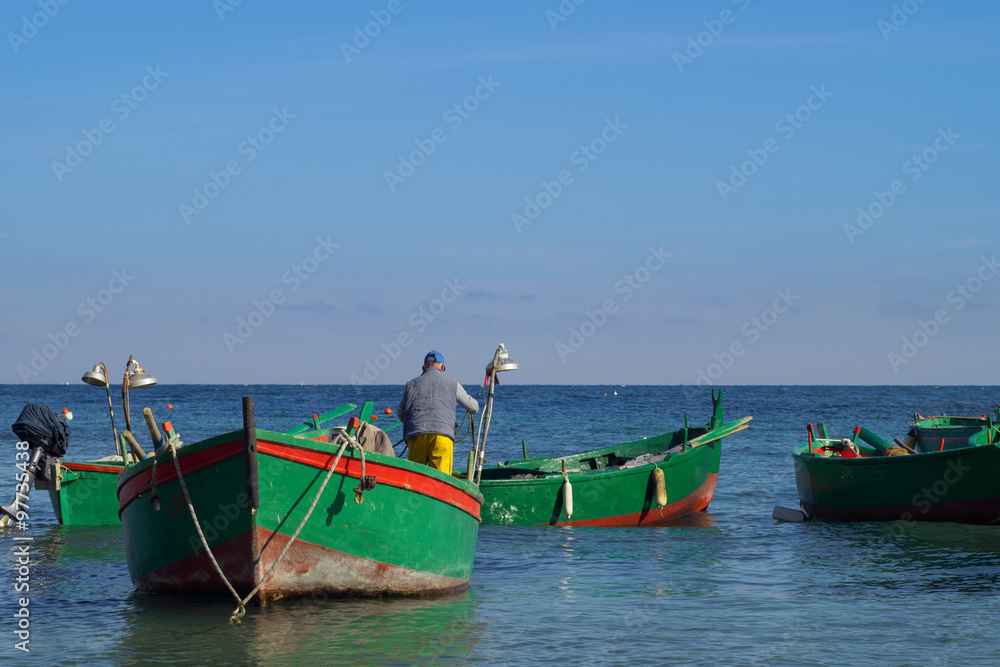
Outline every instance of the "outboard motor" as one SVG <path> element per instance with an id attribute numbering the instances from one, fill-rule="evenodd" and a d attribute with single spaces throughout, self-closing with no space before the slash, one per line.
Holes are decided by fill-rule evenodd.
<path id="1" fill-rule="evenodd" d="M 28 443 L 31 453 L 17 489 L 14 501 L 9 505 L 0 507 L 0 512 L 12 521 L 16 521 L 18 511 L 25 507 L 30 490 L 37 476 L 47 480 L 46 471 L 51 469 L 51 464 L 56 459 L 65 455 L 69 440 L 69 426 L 60 420 L 52 410 L 42 403 L 33 403 L 25 406 L 16 422 L 12 426 L 12 430 L 20 440 Z"/>

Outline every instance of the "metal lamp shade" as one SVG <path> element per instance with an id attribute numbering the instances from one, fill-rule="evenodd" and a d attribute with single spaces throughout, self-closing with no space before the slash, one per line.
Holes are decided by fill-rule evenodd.
<path id="1" fill-rule="evenodd" d="M 133 389 L 157 384 L 157 380 L 153 376 L 149 375 L 143 370 L 139 369 L 133 374 L 129 376 L 128 381 L 129 387 Z"/>
<path id="2" fill-rule="evenodd" d="M 504 345 L 501 342 L 501 345 L 496 356 L 496 372 L 515 370 L 519 369 L 519 364 L 509 357 L 508 353 Z M 492 372 L 494 367 L 494 363 L 492 360 L 486 369 L 487 373 Z"/>
<path id="3" fill-rule="evenodd" d="M 107 386 L 107 379 L 105 373 L 99 364 L 94 366 L 93 370 L 86 372 L 82 377 L 82 381 L 89 385 L 103 387 Z"/>
<path id="4" fill-rule="evenodd" d="M 505 355 L 497 360 L 496 372 L 500 372 L 514 370 L 519 370 L 519 364 Z M 493 363 L 489 367 L 492 370 Z"/>

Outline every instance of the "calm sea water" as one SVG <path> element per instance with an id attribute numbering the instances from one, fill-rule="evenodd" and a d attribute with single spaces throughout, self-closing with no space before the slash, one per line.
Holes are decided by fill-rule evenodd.
<path id="1" fill-rule="evenodd" d="M 227 624 L 232 602 L 159 597 L 132 592 L 119 528 L 58 526 L 45 492 L 35 494 L 27 533 L 0 533 L 0 662 L 7 664 L 155 664 L 319 665 L 496 664 L 1000 665 L 1000 528 L 923 523 L 901 533 L 886 524 L 778 524 L 769 517 L 774 504 L 797 505 L 790 449 L 805 438 L 805 423 L 824 421 L 837 436 L 863 424 L 889 439 L 904 435 L 913 412 L 980 415 L 1000 400 L 999 387 L 727 387 L 726 419 L 753 415 L 750 429 L 725 440 L 718 489 L 707 514 L 659 529 L 539 528 L 482 526 L 470 589 L 460 595 L 433 599 L 293 601 L 250 610 L 240 627 Z M 503 386 L 498 387 L 487 455 L 493 461 L 520 457 L 523 438 L 530 455 L 562 454 L 676 429 L 687 413 L 694 425 L 708 421 L 711 405 L 708 388 L 655 386 Z M 241 427 L 240 396 L 254 395 L 258 426 L 281 431 L 342 403 L 375 400 L 377 413 L 397 404 L 401 386 L 178 386 L 157 386 L 132 392 L 136 432 L 143 431 L 140 408 L 150 405 L 159 421 L 171 419 L 185 443 Z M 15 438 L 8 428 L 25 403 L 37 401 L 74 411 L 68 460 L 85 460 L 113 453 L 105 393 L 82 386 L 0 386 L 0 461 L 2 502 L 12 498 Z M 16 650 L 14 535 L 31 535 L 30 654 Z M 119 430 L 125 418 L 116 407 Z"/>

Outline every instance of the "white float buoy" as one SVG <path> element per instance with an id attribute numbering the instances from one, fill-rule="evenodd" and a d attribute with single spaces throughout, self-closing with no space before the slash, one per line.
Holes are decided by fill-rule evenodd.
<path id="1" fill-rule="evenodd" d="M 563 503 L 567 518 L 570 519 L 573 512 L 573 506 L 572 487 L 566 472 L 565 460 L 562 461 L 562 475 L 564 479 L 564 483 L 562 487 Z"/>
<path id="2" fill-rule="evenodd" d="M 662 509 L 663 507 L 667 505 L 667 493 L 665 487 L 665 479 L 663 471 L 659 468 L 655 466 L 653 473 L 655 492 L 655 500 L 658 507 Z"/>
<path id="3" fill-rule="evenodd" d="M 798 523 L 808 521 L 809 519 L 808 515 L 803 511 L 799 509 L 794 509 L 776 505 L 773 509 L 772 514 L 772 518 L 779 521 Z"/>

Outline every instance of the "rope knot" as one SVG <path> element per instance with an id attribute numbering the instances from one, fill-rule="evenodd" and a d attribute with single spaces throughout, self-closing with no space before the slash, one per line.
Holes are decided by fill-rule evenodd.
<path id="1" fill-rule="evenodd" d="M 353 490 L 356 493 L 355 502 L 359 504 L 363 503 L 363 492 L 374 489 L 376 485 L 376 479 L 374 475 L 363 475 L 359 480 L 359 486 Z"/>

